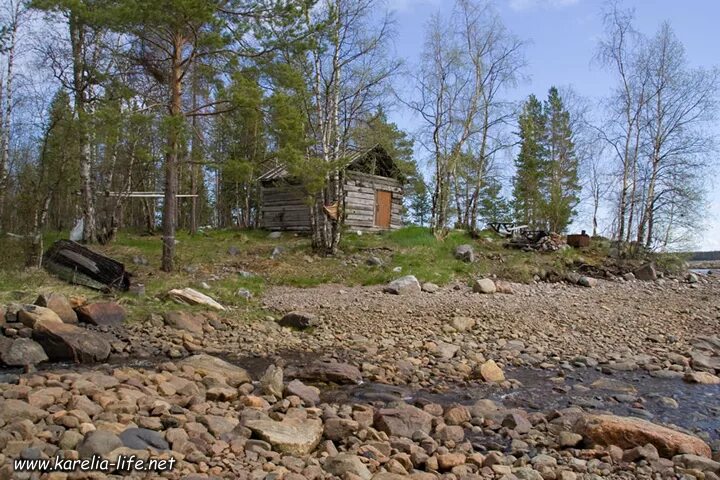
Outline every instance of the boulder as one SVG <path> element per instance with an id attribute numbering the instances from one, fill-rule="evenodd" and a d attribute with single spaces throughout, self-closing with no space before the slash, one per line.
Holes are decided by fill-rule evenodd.
<path id="1" fill-rule="evenodd" d="M 496 363 L 494 360 L 489 360 L 482 364 L 479 368 L 479 374 L 482 379 L 487 382 L 500 382 L 505 380 L 504 372 L 502 370 Z"/>
<path id="2" fill-rule="evenodd" d="M 114 450 L 123 446 L 123 442 L 118 436 L 111 432 L 106 430 L 94 430 L 86 434 L 84 438 L 77 447 L 79 457 L 84 459 L 93 457 L 94 455 L 103 456 Z"/>
<path id="3" fill-rule="evenodd" d="M 202 334 L 204 325 L 206 321 L 205 317 L 201 315 L 195 315 L 189 312 L 181 311 L 170 311 L 162 314 L 163 319 L 165 324 L 173 328 L 187 331 L 194 334 Z"/>
<path id="4" fill-rule="evenodd" d="M 35 305 L 22 305 L 17 312 L 18 321 L 27 327 L 34 328 L 37 323 L 41 321 L 50 322 L 63 323 L 62 319 L 52 310 L 48 308 Z"/>
<path id="5" fill-rule="evenodd" d="M 284 315 L 277 323 L 282 326 L 300 329 L 305 329 L 317 326 L 318 324 L 317 316 L 311 313 L 299 311 L 294 311 Z"/>
<path id="6" fill-rule="evenodd" d="M 32 336 L 42 347 L 51 360 L 69 360 L 78 363 L 89 363 L 105 361 L 109 357 L 111 350 L 111 345 L 103 335 L 75 325 L 52 321 L 44 320 L 35 325 Z"/>
<path id="7" fill-rule="evenodd" d="M 69 301 L 64 295 L 55 293 L 45 293 L 39 295 L 34 303 L 39 306 L 51 309 L 53 311 L 66 323 L 77 323 L 78 319 L 77 315 Z"/>
<path id="8" fill-rule="evenodd" d="M 362 375 L 359 369 L 352 365 L 346 363 L 317 361 L 303 367 L 291 369 L 288 373 L 289 376 L 306 381 L 342 384 L 359 384 L 362 380 Z"/>
<path id="9" fill-rule="evenodd" d="M 456 259 L 461 260 L 467 263 L 471 263 L 474 262 L 474 251 L 472 246 L 468 244 L 458 245 L 455 250 L 455 255 L 454 253 Z"/>
<path id="10" fill-rule="evenodd" d="M 260 384 L 263 392 L 268 395 L 272 395 L 278 398 L 282 398 L 283 388 L 283 369 L 272 364 L 268 366 L 268 367 L 260 380 Z"/>
<path id="11" fill-rule="evenodd" d="M 691 372 L 687 372 L 683 378 L 686 382 L 707 385 L 716 385 L 720 384 L 720 377 L 707 372 L 699 371 L 695 371 Z"/>
<path id="12" fill-rule="evenodd" d="M 36 342 L 27 338 L 17 338 L 12 340 L 4 337 L 0 337 L 0 361 L 6 365 L 11 366 L 21 366 L 34 365 L 48 360 L 48 356 L 40 345 Z"/>
<path id="13" fill-rule="evenodd" d="M 271 444 L 276 451 L 295 456 L 302 456 L 310 454 L 321 440 L 323 433 L 323 427 L 321 419 L 303 419 L 286 417 L 281 421 L 267 419 L 245 420 L 245 426 L 261 439 Z"/>
<path id="14" fill-rule="evenodd" d="M 371 473 L 362 461 L 359 456 L 346 453 L 341 453 L 326 459 L 324 466 L 324 471 L 341 478 L 347 478 L 348 474 L 353 478 L 358 477 L 363 480 L 369 480 L 373 477 Z"/>
<path id="15" fill-rule="evenodd" d="M 494 281 L 492 279 L 484 278 L 482 279 L 476 279 L 473 283 L 473 292 L 477 293 L 488 294 L 492 294 L 496 292 L 497 288 Z"/>
<path id="16" fill-rule="evenodd" d="M 158 450 L 169 450 L 169 445 L 160 433 L 144 428 L 129 428 L 120 433 L 119 437 L 124 446 L 136 450 L 144 450 L 148 448 L 152 448 Z"/>
<path id="17" fill-rule="evenodd" d="M 654 264 L 648 263 L 639 268 L 633 272 L 634 276 L 637 280 L 646 281 L 653 281 L 657 279 L 657 273 Z"/>
<path id="18" fill-rule="evenodd" d="M 384 289 L 384 292 L 399 295 L 415 294 L 421 291 L 421 285 L 415 276 L 411 275 L 406 275 L 390 282 Z"/>
<path id="19" fill-rule="evenodd" d="M 715 461 L 705 457 L 691 454 L 681 454 L 672 458 L 674 464 L 685 468 L 707 472 L 720 473 L 720 462 Z"/>
<path id="20" fill-rule="evenodd" d="M 286 395 L 294 395 L 302 399 L 306 405 L 312 406 L 320 404 L 320 391 L 317 387 L 305 385 L 301 381 L 296 379 L 288 383 L 285 389 Z"/>
<path id="21" fill-rule="evenodd" d="M 225 311 L 225 307 L 207 295 L 206 295 L 191 288 L 185 288 L 181 289 L 175 289 L 168 291 L 167 297 L 179 303 L 190 305 L 202 305 L 216 310 Z"/>
<path id="22" fill-rule="evenodd" d="M 428 434 L 432 431 L 432 416 L 426 412 L 416 407 L 406 404 L 393 408 L 386 408 L 380 409 L 376 412 L 374 420 L 374 427 L 378 430 L 382 431 L 392 436 L 401 437 L 412 438 L 413 434 L 418 431 Z"/>
<path id="23" fill-rule="evenodd" d="M 75 309 L 79 321 L 98 326 L 110 326 L 121 325 L 125 319 L 126 313 L 123 307 L 117 303 L 113 302 L 98 302 L 100 303 L 86 304 Z"/>
<path id="24" fill-rule="evenodd" d="M 711 457 L 711 449 L 703 440 L 698 437 L 684 433 L 637 418 L 625 417 L 610 415 L 588 415 L 580 418 L 574 428 L 575 432 L 582 435 L 588 443 L 608 446 L 614 445 L 624 449 L 629 449 L 650 443 L 656 447 L 660 455 L 666 458 L 671 458 L 675 455 L 685 453 L 707 457 Z"/>
<path id="25" fill-rule="evenodd" d="M 178 364 L 179 367 L 191 367 L 198 373 L 202 375 L 217 375 L 225 378 L 229 385 L 234 386 L 251 382 L 251 378 L 247 371 L 240 367 L 213 356 L 205 354 L 197 354 L 181 360 Z"/>
<path id="26" fill-rule="evenodd" d="M 49 413 L 44 410 L 29 404 L 30 403 L 17 399 L 0 399 L 0 419 L 5 423 L 9 423 L 27 419 L 34 423 L 46 417 Z"/>

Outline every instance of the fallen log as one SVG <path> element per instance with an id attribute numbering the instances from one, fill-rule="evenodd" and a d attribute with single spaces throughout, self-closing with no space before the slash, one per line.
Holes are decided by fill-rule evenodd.
<path id="1" fill-rule="evenodd" d="M 59 240 L 52 245 L 43 256 L 42 266 L 49 272 L 70 283 L 81 285 L 98 290 L 113 290 L 127 291 L 130 284 L 129 274 L 126 272 L 123 264 L 99 253 L 93 251 L 73 241 L 67 240 Z"/>

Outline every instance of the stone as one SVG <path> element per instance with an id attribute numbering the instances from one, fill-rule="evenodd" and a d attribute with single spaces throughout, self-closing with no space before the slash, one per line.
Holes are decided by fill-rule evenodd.
<path id="1" fill-rule="evenodd" d="M 597 286 L 597 279 L 590 277 L 585 276 L 581 276 L 578 281 L 578 285 L 589 288 L 592 288 Z"/>
<path id="2" fill-rule="evenodd" d="M 394 408 L 386 408 L 380 409 L 376 412 L 374 420 L 374 427 L 378 430 L 382 431 L 392 436 L 412 438 L 413 434 L 418 431 L 429 434 L 432 428 L 432 416 L 426 412 L 410 405 L 403 404 Z"/>
<path id="3" fill-rule="evenodd" d="M 286 417 L 281 421 L 267 419 L 247 420 L 244 425 L 261 439 L 271 444 L 274 449 L 281 453 L 296 456 L 301 456 L 310 454 L 321 440 L 323 433 L 323 427 L 321 419 L 302 419 Z"/>
<path id="4" fill-rule="evenodd" d="M 49 322 L 62 323 L 62 319 L 52 310 L 48 308 L 35 305 L 22 305 L 17 312 L 18 321 L 28 328 L 34 328 L 37 323 L 41 321 Z"/>
<path id="5" fill-rule="evenodd" d="M 672 459 L 674 464 L 689 469 L 698 470 L 704 472 L 720 473 L 720 462 L 701 456 L 690 454 L 681 454 L 673 457 Z"/>
<path id="6" fill-rule="evenodd" d="M 495 282 L 496 286 L 496 291 L 497 293 L 506 294 L 514 294 L 514 290 L 511 283 L 504 281 L 497 281 Z"/>
<path id="7" fill-rule="evenodd" d="M 711 449 L 703 440 L 696 436 L 684 433 L 637 418 L 608 415 L 588 415 L 580 418 L 573 429 L 591 443 L 601 445 L 615 445 L 624 449 L 629 449 L 638 446 L 643 446 L 649 443 L 656 447 L 660 455 L 666 458 L 671 458 L 680 453 L 689 453 L 706 457 L 711 457 Z"/>
<path id="8" fill-rule="evenodd" d="M 75 450 L 78 444 L 83 440 L 84 436 L 80 433 L 74 430 L 66 430 L 62 435 L 58 442 L 58 446 L 63 450 Z"/>
<path id="9" fill-rule="evenodd" d="M 167 294 L 168 298 L 182 304 L 193 305 L 199 305 L 204 306 L 221 311 L 226 311 L 225 307 L 207 295 L 188 287 L 188 288 L 170 290 Z"/>
<path id="10" fill-rule="evenodd" d="M 421 290 L 421 285 L 415 276 L 411 275 L 406 275 L 390 282 L 383 290 L 386 293 L 398 295 L 407 295 L 419 293 Z"/>
<path id="11" fill-rule="evenodd" d="M 0 419 L 7 423 L 25 419 L 32 421 L 34 423 L 38 422 L 40 419 L 45 418 L 48 414 L 45 410 L 35 407 L 24 401 L 17 399 L 0 399 Z"/>
<path id="12" fill-rule="evenodd" d="M 362 375 L 359 369 L 352 365 L 346 363 L 317 361 L 305 366 L 292 369 L 288 369 L 288 376 L 290 376 L 304 381 L 343 384 L 358 384 L 362 382 Z"/>
<path id="13" fill-rule="evenodd" d="M 481 279 L 475 279 L 472 286 L 473 292 L 477 293 L 488 294 L 492 294 L 496 293 L 497 289 L 493 279 L 483 278 Z"/>
<path id="14" fill-rule="evenodd" d="M 123 446 L 122 440 L 115 434 L 107 430 L 95 430 L 86 434 L 84 438 L 77 447 L 77 450 L 80 458 L 90 458 L 95 455 L 103 456 L 114 450 Z"/>
<path id="15" fill-rule="evenodd" d="M 11 340 L 0 336 L 0 361 L 6 365 L 11 366 L 23 366 L 34 365 L 48 360 L 48 356 L 40 345 L 36 342 L 30 339 L 24 338 L 18 338 Z"/>
<path id="16" fill-rule="evenodd" d="M 455 405 L 446 409 L 443 416 L 447 425 L 454 426 L 458 426 L 471 420 L 471 415 L 467 407 L 460 405 Z"/>
<path id="17" fill-rule="evenodd" d="M 580 444 L 583 438 L 582 435 L 573 432 L 567 431 L 561 431 L 558 437 L 558 442 L 561 447 L 569 448 L 573 448 Z"/>
<path id="18" fill-rule="evenodd" d="M 317 387 L 305 385 L 301 381 L 296 379 L 288 383 L 285 389 L 286 395 L 294 395 L 302 399 L 305 404 L 309 406 L 319 405 L 320 401 L 320 391 Z"/>
<path id="19" fill-rule="evenodd" d="M 692 371 L 685 374 L 683 378 L 686 382 L 707 385 L 716 385 L 720 384 L 720 377 L 707 372 L 699 371 Z"/>
<path id="20" fill-rule="evenodd" d="M 707 370 L 716 370 L 720 371 L 720 356 L 712 357 L 703 354 L 698 352 L 693 352 L 691 355 L 691 364 L 694 369 Z"/>
<path id="21" fill-rule="evenodd" d="M 212 375 L 218 375 L 224 378 L 230 386 L 237 386 L 243 383 L 251 383 L 251 378 L 246 370 L 216 357 L 206 354 L 196 354 L 181 360 L 178 364 L 179 367 L 191 367 L 197 372 L 205 376 Z"/>
<path id="22" fill-rule="evenodd" d="M 207 427 L 207 429 L 212 435 L 219 437 L 234 430 L 240 421 L 235 418 L 229 418 L 216 415 L 206 415 L 199 420 Z"/>
<path id="23" fill-rule="evenodd" d="M 318 320 L 316 315 L 308 312 L 294 311 L 284 315 L 278 322 L 279 325 L 292 328 L 303 329 L 314 327 L 318 325 Z"/>
<path id="24" fill-rule="evenodd" d="M 333 441 L 341 441 L 354 434 L 359 430 L 360 426 L 357 421 L 350 419 L 338 417 L 330 417 L 325 421 L 324 428 L 324 437 Z"/>
<path id="25" fill-rule="evenodd" d="M 479 366 L 479 371 L 480 377 L 487 382 L 501 382 L 505 380 L 504 372 L 502 370 L 496 363 L 494 360 L 488 360 Z"/>
<path id="26" fill-rule="evenodd" d="M 152 448 L 158 450 L 169 450 L 169 445 L 165 439 L 158 432 L 144 428 L 129 428 L 120 433 L 119 437 L 125 447 L 137 450 L 144 450 L 148 448 Z"/>
<path id="27" fill-rule="evenodd" d="M 448 471 L 455 467 L 459 466 L 464 464 L 466 460 L 466 456 L 461 453 L 449 453 L 445 454 L 441 454 L 437 456 L 438 466 L 440 471 Z"/>
<path id="28" fill-rule="evenodd" d="M 653 281 L 657 279 L 657 273 L 655 267 L 653 263 L 649 263 L 642 266 L 633 272 L 634 276 L 637 280 L 646 281 Z"/>
<path id="29" fill-rule="evenodd" d="M 72 361 L 79 363 L 90 363 L 106 361 L 111 351 L 111 345 L 103 335 L 75 325 L 52 321 L 42 320 L 35 325 L 32 336 L 43 348 L 50 360 Z"/>
<path id="30" fill-rule="evenodd" d="M 628 273 L 623 274 L 623 279 L 626 281 L 632 281 L 636 280 L 635 274 L 631 272 L 626 272 Z"/>
<path id="31" fill-rule="evenodd" d="M 358 477 L 363 480 L 369 480 L 372 478 L 372 474 L 358 456 L 346 453 L 340 453 L 340 454 L 327 458 L 325 462 L 324 469 L 327 472 L 338 477 L 345 478 L 349 475 L 353 475 Z"/>
<path id="32" fill-rule="evenodd" d="M 698 283 L 699 279 L 697 275 L 697 274 L 690 272 L 687 275 L 686 273 L 685 279 L 688 283 L 693 284 Z"/>
<path id="33" fill-rule="evenodd" d="M 250 300 L 253 296 L 252 292 L 249 290 L 245 288 L 239 288 L 236 292 L 236 296 L 243 298 L 246 300 Z"/>
<path id="34" fill-rule="evenodd" d="M 271 239 L 280 239 L 282 236 L 282 232 L 278 231 L 273 231 L 268 234 L 268 238 Z"/>
<path id="35" fill-rule="evenodd" d="M 162 314 L 163 319 L 165 324 L 173 328 L 187 331 L 194 334 L 202 334 L 204 325 L 206 321 L 205 317 L 201 315 L 195 315 L 189 312 L 181 311 L 170 311 Z"/>
<path id="36" fill-rule="evenodd" d="M 472 318 L 459 316 L 460 317 L 454 317 L 451 322 L 452 327 L 459 332 L 463 332 L 467 331 L 471 329 L 476 325 L 476 321 Z"/>
<path id="37" fill-rule="evenodd" d="M 260 380 L 260 384 L 263 392 L 268 395 L 272 395 L 278 398 L 282 398 L 283 388 L 283 369 L 271 364 L 268 367 Z"/>
<path id="38" fill-rule="evenodd" d="M 64 323 L 78 323 L 78 318 L 69 301 L 64 295 L 56 293 L 44 293 L 39 295 L 34 303 L 39 306 L 48 308 L 56 313 Z"/>
<path id="39" fill-rule="evenodd" d="M 370 256 L 366 261 L 366 264 L 370 266 L 381 266 L 384 264 L 383 260 L 378 257 L 374 256 Z"/>
<path id="40" fill-rule="evenodd" d="M 116 302 L 102 302 L 100 303 L 87 304 L 75 309 L 80 322 L 88 323 L 93 325 L 102 326 L 106 325 L 111 326 L 120 325 L 124 322 L 126 315 L 124 308 Z"/>
<path id="41" fill-rule="evenodd" d="M 502 426 L 512 430 L 514 430 L 518 433 L 523 434 L 528 433 L 532 429 L 532 425 L 528 419 L 522 415 L 518 413 L 510 413 L 504 418 L 502 422 Z"/>
<path id="42" fill-rule="evenodd" d="M 455 258 L 459 260 L 463 261 L 467 263 L 474 263 L 474 251 L 472 245 L 467 244 L 463 244 L 456 247 L 455 252 Z"/>
<path id="43" fill-rule="evenodd" d="M 439 292 L 440 288 L 439 286 L 435 284 L 430 282 L 427 282 L 422 284 L 421 290 L 426 293 L 434 293 Z"/>

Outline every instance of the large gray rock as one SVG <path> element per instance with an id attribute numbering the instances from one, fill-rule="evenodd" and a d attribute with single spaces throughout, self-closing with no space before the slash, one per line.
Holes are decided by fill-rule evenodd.
<path id="1" fill-rule="evenodd" d="M 362 374 L 358 368 L 349 364 L 337 362 L 328 362 L 318 361 L 302 367 L 296 367 L 288 370 L 288 376 L 307 381 L 314 382 L 318 382 L 344 384 L 359 384 L 362 380 Z"/>
<path id="2" fill-rule="evenodd" d="M 90 458 L 95 455 L 103 456 L 114 450 L 123 446 L 122 440 L 112 432 L 104 430 L 97 430 L 87 433 L 81 443 L 76 447 L 80 458 Z"/>
<path id="3" fill-rule="evenodd" d="M 320 404 L 320 391 L 317 387 L 306 385 L 299 380 L 296 379 L 288 383 L 285 389 L 286 395 L 295 395 L 304 401 L 306 405 L 313 406 Z"/>
<path id="4" fill-rule="evenodd" d="M 636 279 L 643 281 L 653 281 L 657 279 L 657 273 L 654 264 L 650 263 L 644 265 L 633 272 Z"/>
<path id="5" fill-rule="evenodd" d="M 474 280 L 472 288 L 473 288 L 473 292 L 477 293 L 488 294 L 494 294 L 497 289 L 495 283 L 492 279 L 485 278 L 479 279 Z"/>
<path id="6" fill-rule="evenodd" d="M 158 450 L 169 450 L 169 445 L 159 433 L 145 428 L 130 428 L 123 431 L 119 437 L 124 446 L 136 450 L 144 450 L 148 448 L 152 448 Z"/>
<path id="7" fill-rule="evenodd" d="M 0 361 L 6 365 L 11 366 L 21 366 L 34 365 L 48 360 L 48 356 L 40 345 L 31 339 L 25 338 L 8 339 L 4 337 L 0 337 Z"/>
<path id="8" fill-rule="evenodd" d="M 103 335 L 74 325 L 45 320 L 37 323 L 33 330 L 33 337 L 42 347 L 51 360 L 69 360 L 78 363 L 90 363 L 104 361 L 109 357 L 111 350 L 110 343 Z"/>
<path id="9" fill-rule="evenodd" d="M 468 244 L 463 244 L 456 247 L 455 252 L 455 258 L 463 261 L 467 263 L 471 263 L 474 262 L 474 251 L 472 246 Z"/>
<path id="10" fill-rule="evenodd" d="M 245 383 L 251 382 L 251 378 L 247 371 L 240 367 L 213 356 L 205 354 L 197 354 L 181 360 L 178 365 L 181 367 L 191 367 L 197 372 L 203 375 L 218 375 L 225 378 L 228 384 L 232 386 L 236 386 Z"/>
<path id="11" fill-rule="evenodd" d="M 432 416 L 426 412 L 410 405 L 402 405 L 394 408 L 386 408 L 378 410 L 375 416 L 374 423 L 375 428 L 392 436 L 411 438 L 416 431 L 420 431 L 428 435 L 432 428 Z"/>
<path id="12" fill-rule="evenodd" d="M 277 323 L 283 326 L 300 329 L 305 329 L 319 325 L 316 315 L 308 312 L 294 311 L 284 315 Z"/>
<path id="13" fill-rule="evenodd" d="M 246 420 L 245 426 L 261 439 L 271 444 L 274 450 L 293 456 L 302 456 L 310 454 L 321 440 L 323 433 L 323 427 L 321 419 L 302 419 L 285 417 L 281 422 L 269 419 Z"/>
<path id="14" fill-rule="evenodd" d="M 324 470 L 331 474 L 341 478 L 346 478 L 346 474 L 351 474 L 365 480 L 369 480 L 372 478 L 372 474 L 359 457 L 348 453 L 341 453 L 332 457 L 328 457 L 324 465 Z"/>
<path id="15" fill-rule="evenodd" d="M 78 323 L 78 318 L 69 301 L 64 295 L 55 293 L 44 293 L 39 295 L 35 302 L 35 305 L 51 309 L 53 311 L 66 323 Z"/>
<path id="16" fill-rule="evenodd" d="M 406 275 L 390 282 L 384 289 L 384 292 L 399 295 L 403 295 L 419 293 L 421 290 L 421 285 L 415 276 L 411 275 Z"/>

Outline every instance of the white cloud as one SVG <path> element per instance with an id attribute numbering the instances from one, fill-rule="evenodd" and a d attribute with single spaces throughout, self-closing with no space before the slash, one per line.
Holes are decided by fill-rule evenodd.
<path id="1" fill-rule="evenodd" d="M 523 11 L 539 9 L 559 9 L 577 4 L 581 0 L 508 0 L 510 8 L 516 11 Z"/>

